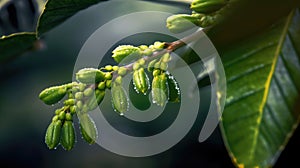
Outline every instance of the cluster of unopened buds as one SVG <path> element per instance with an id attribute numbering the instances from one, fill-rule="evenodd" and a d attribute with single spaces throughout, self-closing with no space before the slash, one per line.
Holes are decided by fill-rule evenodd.
<path id="1" fill-rule="evenodd" d="M 65 150 L 70 150 L 74 147 L 76 136 L 73 121 L 74 116 L 78 117 L 80 124 L 80 129 L 82 137 L 87 143 L 92 144 L 96 142 L 98 134 L 95 123 L 88 113 L 97 108 L 104 98 L 105 94 L 110 92 L 111 96 L 113 109 L 121 115 L 129 111 L 129 100 L 128 95 L 123 86 L 123 80 L 126 75 L 132 75 L 132 81 L 136 94 L 146 95 L 151 94 L 153 104 L 163 107 L 169 102 L 180 103 L 180 91 L 178 83 L 168 70 L 168 64 L 172 59 L 170 53 L 177 48 L 169 49 L 171 45 L 161 42 L 156 42 L 152 45 L 148 46 L 144 45 L 138 46 L 126 45 L 122 45 L 113 50 L 112 57 L 119 65 L 109 65 L 99 68 L 87 68 L 79 70 L 76 74 L 76 82 L 74 82 L 58 86 L 51 87 L 44 90 L 40 93 L 39 98 L 46 104 L 51 105 L 62 102 L 64 98 L 63 107 L 55 110 L 55 114 L 46 132 L 45 141 L 49 149 L 55 149 L 60 143 Z M 228 4 L 228 0 L 194 0 L 191 4 L 192 14 L 190 15 L 182 14 L 170 16 L 167 20 L 167 27 L 171 32 L 178 33 L 186 30 L 192 28 L 190 22 L 198 26 L 207 27 L 213 24 L 220 13 L 221 9 Z"/>
<path id="2" fill-rule="evenodd" d="M 192 11 L 192 14 L 179 14 L 170 16 L 167 20 L 167 26 L 170 31 L 174 33 L 180 33 L 189 29 L 193 28 L 194 26 L 207 27 L 208 27 L 214 24 L 221 14 L 222 10 L 219 9 L 221 9 L 226 5 L 227 5 L 229 0 L 193 0 L 190 7 Z"/>
<path id="3" fill-rule="evenodd" d="M 58 86 L 51 87 L 44 90 L 40 93 L 39 97 L 45 104 L 50 105 L 63 102 L 63 107 L 55 110 L 55 114 L 46 132 L 45 141 L 49 149 L 55 149 L 60 143 L 65 150 L 70 150 L 74 147 L 76 136 L 73 121 L 74 116 L 78 117 L 80 124 L 80 129 L 82 137 L 87 143 L 92 144 L 96 142 L 98 134 L 97 129 L 93 120 L 87 113 L 97 108 L 104 98 L 105 95 L 110 91 L 112 99 L 112 106 L 116 112 L 122 115 L 128 111 L 129 105 L 128 95 L 123 86 L 123 78 L 127 75 L 132 75 L 132 80 L 134 85 L 135 91 L 139 94 L 145 95 L 151 92 L 152 102 L 157 105 L 163 107 L 169 102 L 180 102 L 180 92 L 179 87 L 175 79 L 168 71 L 168 64 L 171 59 L 170 52 L 165 49 L 165 43 L 160 42 L 156 42 L 151 46 L 142 45 L 138 47 L 127 45 L 123 45 L 116 48 L 112 53 L 112 58 L 118 63 L 122 63 L 122 66 L 116 66 L 109 65 L 99 68 L 87 68 L 79 70 L 76 74 L 76 82 L 74 82 Z M 152 75 L 152 81 L 149 80 L 149 75 Z"/>

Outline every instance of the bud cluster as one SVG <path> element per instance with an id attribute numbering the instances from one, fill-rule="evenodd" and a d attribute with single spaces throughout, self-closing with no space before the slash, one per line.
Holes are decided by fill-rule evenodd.
<path id="1" fill-rule="evenodd" d="M 180 33 L 194 27 L 194 25 L 202 27 L 207 27 L 213 25 L 216 21 L 216 20 L 219 16 L 220 9 L 224 7 L 228 2 L 228 0 L 193 0 L 190 7 L 192 11 L 192 14 L 188 15 L 189 14 L 179 14 L 171 16 L 167 19 L 167 27 L 171 32 L 176 33 Z"/>
<path id="2" fill-rule="evenodd" d="M 107 65 L 101 68 L 86 68 L 79 70 L 76 74 L 76 82 L 74 82 L 58 86 L 51 87 L 44 90 L 40 93 L 39 98 L 46 104 L 51 105 L 62 102 L 64 106 L 56 110 L 51 122 L 46 132 L 45 141 L 49 149 L 54 149 L 60 144 L 66 150 L 70 150 L 74 147 L 76 136 L 73 121 L 74 116 L 78 117 L 80 124 L 80 130 L 82 137 L 87 143 L 92 144 L 96 142 L 98 135 L 97 129 L 94 122 L 88 113 L 97 108 L 104 98 L 106 93 L 106 89 L 110 90 L 112 98 L 112 105 L 115 111 L 122 115 L 128 111 L 129 103 L 128 96 L 123 86 L 123 77 L 129 74 L 132 75 L 133 84 L 137 93 L 145 95 L 149 93 L 150 87 L 151 89 L 153 103 L 163 107 L 168 101 L 173 102 L 179 102 L 180 98 L 180 92 L 176 81 L 168 72 L 168 63 L 171 59 L 170 53 L 164 51 L 165 43 L 157 42 L 150 46 L 142 45 L 137 47 L 129 45 L 123 45 L 116 48 L 112 53 L 112 57 L 116 62 L 120 63 L 129 58 L 131 63 L 123 66 Z M 153 74 L 152 88 L 150 84 L 148 73 Z M 173 80 L 171 85 L 169 80 Z M 149 70 L 146 73 L 145 69 Z"/>

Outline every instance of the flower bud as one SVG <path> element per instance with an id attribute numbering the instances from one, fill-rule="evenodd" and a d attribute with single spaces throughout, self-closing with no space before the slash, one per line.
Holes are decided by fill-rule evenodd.
<path id="1" fill-rule="evenodd" d="M 157 60 L 155 59 L 151 61 L 148 65 L 148 71 L 151 72 L 154 70 L 154 66 Z"/>
<path id="2" fill-rule="evenodd" d="M 146 73 L 145 73 L 143 68 L 139 68 L 141 69 L 134 71 L 133 76 L 133 83 L 135 87 L 137 92 L 140 92 L 144 94 L 148 91 L 149 85 L 149 81 L 147 76 Z"/>
<path id="3" fill-rule="evenodd" d="M 65 119 L 65 112 L 63 111 L 62 110 L 58 116 L 58 119 L 62 121 Z"/>
<path id="4" fill-rule="evenodd" d="M 198 17 L 201 15 L 191 15 L 183 14 L 179 14 L 177 15 L 173 15 L 167 18 L 167 27 L 171 32 L 176 33 L 180 33 L 192 28 L 196 26 L 194 25 L 198 25 L 199 22 L 201 17 Z"/>
<path id="5" fill-rule="evenodd" d="M 168 67 L 168 64 L 164 62 L 161 62 L 160 67 L 160 68 L 162 71 L 166 71 Z"/>
<path id="6" fill-rule="evenodd" d="M 78 87 L 79 87 L 79 91 L 84 91 L 84 90 L 86 86 L 86 84 L 80 83 Z"/>
<path id="7" fill-rule="evenodd" d="M 114 109 L 121 114 L 127 112 L 129 106 L 128 101 L 128 97 L 126 93 L 124 88 L 120 85 L 116 83 L 114 83 L 112 88 L 111 89 L 112 101 Z"/>
<path id="8" fill-rule="evenodd" d="M 65 118 L 67 121 L 72 121 L 73 119 L 72 118 L 72 114 L 70 113 L 66 113 Z"/>
<path id="9" fill-rule="evenodd" d="M 143 51 L 149 48 L 148 47 L 147 45 L 146 45 L 140 45 L 139 48 Z"/>
<path id="10" fill-rule="evenodd" d="M 165 43 L 157 41 L 156 43 L 155 41 L 154 45 L 153 43 L 154 49 L 159 50 L 163 49 L 165 45 Z"/>
<path id="11" fill-rule="evenodd" d="M 105 91 L 103 90 L 96 90 L 95 93 L 95 95 L 90 97 L 90 98 L 87 102 L 87 106 L 89 111 L 93 110 L 101 103 L 104 98 L 105 94 Z"/>
<path id="12" fill-rule="evenodd" d="M 114 68 L 110 65 L 106 65 L 105 68 L 105 70 L 110 71 L 114 70 L 112 69 Z"/>
<path id="13" fill-rule="evenodd" d="M 48 88 L 44 90 L 40 93 L 39 98 L 46 104 L 51 105 L 57 103 L 59 101 L 66 95 L 67 91 L 67 87 L 64 85 L 60 86 L 56 86 Z"/>
<path id="14" fill-rule="evenodd" d="M 143 59 L 139 59 L 138 62 L 141 66 L 145 65 L 145 63 L 146 63 L 144 59 L 142 58 Z"/>
<path id="15" fill-rule="evenodd" d="M 105 74 L 101 71 L 99 69 L 89 68 L 84 68 L 86 69 L 82 69 L 76 73 L 76 79 L 81 82 L 87 84 L 91 84 L 100 82 L 104 80 L 105 78 Z"/>
<path id="16" fill-rule="evenodd" d="M 111 87 L 112 80 L 107 80 L 106 82 L 106 86 L 109 90 Z"/>
<path id="17" fill-rule="evenodd" d="M 133 70 L 138 70 L 140 68 L 140 64 L 137 62 L 136 61 L 133 65 Z"/>
<path id="18" fill-rule="evenodd" d="M 163 74 L 156 76 L 154 76 L 154 78 L 152 82 L 152 97 L 153 103 L 154 103 L 162 107 L 166 104 L 168 95 L 167 80 L 166 76 L 163 72 Z"/>
<path id="19" fill-rule="evenodd" d="M 98 135 L 97 129 L 95 124 L 93 120 L 92 119 L 88 114 L 83 114 L 78 116 L 80 121 L 80 129 L 82 137 L 86 142 L 90 144 L 94 144 L 96 142 Z"/>
<path id="20" fill-rule="evenodd" d="M 142 55 L 149 56 L 153 54 L 153 51 L 151 49 L 147 49 L 143 51 L 142 50 Z"/>
<path id="21" fill-rule="evenodd" d="M 100 82 L 98 85 L 98 89 L 103 90 L 106 88 L 106 82 Z"/>
<path id="22" fill-rule="evenodd" d="M 47 129 L 45 137 L 45 142 L 47 145 L 49 149 L 54 149 L 59 143 L 60 139 L 60 135 L 61 131 L 62 123 L 60 120 L 55 121 L 51 122 Z"/>
<path id="23" fill-rule="evenodd" d="M 83 92 L 77 92 L 75 95 L 75 99 L 77 100 L 81 100 L 83 97 Z"/>
<path id="24" fill-rule="evenodd" d="M 62 127 L 61 135 L 61 139 L 60 142 L 64 149 L 68 151 L 72 149 L 74 147 L 75 141 L 75 131 L 72 121 L 65 121 Z"/>
<path id="25" fill-rule="evenodd" d="M 76 106 L 78 110 L 81 110 L 83 106 L 83 105 L 82 101 L 77 101 Z"/>
<path id="26" fill-rule="evenodd" d="M 160 75 L 161 71 L 157 69 L 156 68 L 153 72 L 153 75 L 154 77 Z"/>
<path id="27" fill-rule="evenodd" d="M 70 112 L 73 116 L 76 112 L 76 106 L 74 105 L 75 106 L 71 106 L 70 108 Z"/>
<path id="28" fill-rule="evenodd" d="M 84 90 L 83 95 L 87 97 L 91 96 L 93 93 L 93 89 L 92 88 L 88 88 Z"/>
<path id="29" fill-rule="evenodd" d="M 118 75 L 123 76 L 125 76 L 127 72 L 127 69 L 124 67 L 120 67 L 118 70 Z"/>
<path id="30" fill-rule="evenodd" d="M 171 57 L 169 53 L 167 53 L 163 55 L 161 59 L 163 63 L 164 62 L 166 63 L 169 62 L 171 59 Z"/>
<path id="31" fill-rule="evenodd" d="M 111 80 L 112 78 L 112 74 L 108 72 L 106 73 L 105 74 L 105 79 L 107 80 Z"/>
<path id="32" fill-rule="evenodd" d="M 120 76 L 118 76 L 115 80 L 114 82 L 119 85 L 123 84 L 122 83 L 122 77 Z"/>
<path id="33" fill-rule="evenodd" d="M 65 106 L 70 105 L 71 106 L 75 104 L 75 99 L 68 99 L 64 101 L 64 105 L 67 105 Z"/>
<path id="34" fill-rule="evenodd" d="M 118 66 L 113 66 L 113 71 L 116 71 L 120 68 Z"/>
<path id="35" fill-rule="evenodd" d="M 112 56 L 114 60 L 118 63 L 120 63 L 124 58 L 128 56 L 133 56 L 131 57 L 136 58 L 140 56 L 141 55 L 140 52 L 140 48 L 129 45 L 122 45 L 118 47 L 112 52 L 113 54 Z"/>

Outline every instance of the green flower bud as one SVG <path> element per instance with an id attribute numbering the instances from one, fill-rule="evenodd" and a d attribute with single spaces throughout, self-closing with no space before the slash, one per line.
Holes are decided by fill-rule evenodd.
<path id="1" fill-rule="evenodd" d="M 75 104 L 75 99 L 68 99 L 64 101 L 64 105 L 67 105 L 65 106 L 70 105 L 71 106 Z"/>
<path id="2" fill-rule="evenodd" d="M 150 45 L 149 48 L 150 49 L 153 51 L 155 50 L 154 45 Z"/>
<path id="3" fill-rule="evenodd" d="M 123 76 L 125 76 L 127 72 L 127 69 L 124 67 L 120 67 L 118 70 L 118 75 Z"/>
<path id="4" fill-rule="evenodd" d="M 62 121 L 65 119 L 65 112 L 63 111 L 62 110 L 58 116 L 58 119 Z"/>
<path id="5" fill-rule="evenodd" d="M 75 95 L 75 99 L 77 100 L 81 100 L 83 97 L 83 92 L 77 92 Z"/>
<path id="6" fill-rule="evenodd" d="M 72 115 L 71 113 L 66 113 L 65 118 L 67 121 L 72 121 L 73 120 Z"/>
<path id="7" fill-rule="evenodd" d="M 73 87 L 71 90 L 72 93 L 75 93 L 79 91 L 79 87 Z M 79 84 L 78 86 L 80 86 Z"/>
<path id="8" fill-rule="evenodd" d="M 179 14 L 177 15 L 173 15 L 167 18 L 167 27 L 171 32 L 176 33 L 180 33 L 187 30 L 192 28 L 196 26 L 194 25 L 198 25 L 199 22 L 201 17 L 198 17 L 201 15 L 191 15 L 183 14 Z"/>
<path id="9" fill-rule="evenodd" d="M 156 68 L 153 72 L 153 76 L 157 76 L 160 75 L 161 71 L 157 69 Z"/>
<path id="10" fill-rule="evenodd" d="M 59 115 L 62 110 L 63 112 L 64 108 L 63 106 L 62 108 L 58 109 L 55 110 L 55 115 Z"/>
<path id="11" fill-rule="evenodd" d="M 106 88 L 106 82 L 100 82 L 98 85 L 98 89 L 103 90 Z"/>
<path id="12" fill-rule="evenodd" d="M 143 51 L 142 54 L 146 56 L 149 56 L 153 54 L 153 51 L 151 49 L 147 49 Z"/>
<path id="13" fill-rule="evenodd" d="M 113 66 L 113 71 L 116 71 L 120 68 L 118 66 Z"/>
<path id="14" fill-rule="evenodd" d="M 48 88 L 44 90 L 40 93 L 39 98 L 46 104 L 50 105 L 54 104 L 58 102 L 66 95 L 67 91 L 67 87 L 64 85 L 60 86 L 56 86 Z"/>
<path id="15" fill-rule="evenodd" d="M 193 2 L 191 4 L 191 9 L 199 13 L 209 14 L 214 12 L 218 10 L 224 6 L 225 4 L 226 6 L 226 0 L 193 0 Z"/>
<path id="16" fill-rule="evenodd" d="M 89 111 L 91 111 L 98 107 L 98 106 L 102 101 L 103 100 L 105 95 L 105 91 L 103 90 L 96 90 L 95 92 L 95 96 L 93 96 L 89 99 L 87 103 L 87 108 L 88 106 Z"/>
<path id="17" fill-rule="evenodd" d="M 53 149 L 56 148 L 59 143 L 60 139 L 60 135 L 61 131 L 62 123 L 60 120 L 56 120 L 58 121 L 50 122 L 52 123 L 48 126 L 45 137 L 45 142 L 47 145 L 49 149 Z"/>
<path id="18" fill-rule="evenodd" d="M 80 91 L 84 91 L 84 90 L 86 86 L 86 84 L 80 83 L 79 85 L 79 89 Z"/>
<path id="19" fill-rule="evenodd" d="M 163 55 L 161 59 L 163 63 L 164 62 L 166 63 L 169 62 L 171 59 L 171 57 L 169 53 L 167 53 Z"/>
<path id="20" fill-rule="evenodd" d="M 100 82 L 104 80 L 105 80 L 105 74 L 101 71 L 99 69 L 89 68 L 84 68 L 86 69 L 82 69 L 76 73 L 76 79 L 81 82 L 87 84 L 91 84 Z"/>
<path id="21" fill-rule="evenodd" d="M 143 51 L 149 48 L 148 47 L 147 45 L 146 45 L 140 45 L 139 48 Z"/>
<path id="22" fill-rule="evenodd" d="M 76 114 L 76 106 L 71 106 L 70 109 L 71 116 L 72 115 Z"/>
<path id="23" fill-rule="evenodd" d="M 168 95 L 167 80 L 167 78 L 165 74 L 163 72 L 163 74 L 156 76 L 154 76 L 154 78 L 152 82 L 152 99 L 153 103 L 157 104 L 158 105 L 163 107 L 166 104 Z"/>
<path id="24" fill-rule="evenodd" d="M 145 64 L 145 60 L 144 59 L 140 59 L 139 61 L 138 59 L 138 63 L 142 66 Z"/>
<path id="25" fill-rule="evenodd" d="M 79 110 L 81 110 L 83 106 L 83 105 L 82 101 L 77 101 L 76 105 Z"/>
<path id="26" fill-rule="evenodd" d="M 75 131 L 72 121 L 65 121 L 63 125 L 61 134 L 61 138 L 60 142 L 64 149 L 68 151 L 70 150 L 74 147 L 75 141 Z"/>
<path id="27" fill-rule="evenodd" d="M 160 67 L 160 68 L 162 71 L 166 71 L 168 67 L 168 64 L 164 62 L 161 62 Z"/>
<path id="28" fill-rule="evenodd" d="M 118 76 L 115 80 L 114 82 L 119 85 L 123 84 L 122 83 L 122 77 L 120 76 Z"/>
<path id="29" fill-rule="evenodd" d="M 148 71 L 151 72 L 154 70 L 154 66 L 157 60 L 155 59 L 151 61 L 148 65 Z"/>
<path id="30" fill-rule="evenodd" d="M 52 119 L 52 122 L 54 122 L 58 120 L 59 120 L 59 116 L 55 115 Z"/>
<path id="31" fill-rule="evenodd" d="M 109 73 L 105 73 L 105 79 L 107 80 L 111 80 L 112 78 L 112 74 L 108 72 Z"/>
<path id="32" fill-rule="evenodd" d="M 113 54 L 112 56 L 114 60 L 118 63 L 119 63 L 126 57 L 130 55 L 131 56 L 134 58 L 139 57 L 140 55 L 140 48 L 129 45 L 122 45 L 118 47 L 112 52 Z"/>
<path id="33" fill-rule="evenodd" d="M 87 104 L 84 104 L 82 107 L 82 111 L 81 109 L 82 113 L 87 113 L 89 110 L 89 108 Z"/>
<path id="34" fill-rule="evenodd" d="M 86 142 L 90 144 L 94 144 L 96 142 L 98 135 L 97 129 L 95 124 L 93 120 L 92 119 L 88 114 L 83 114 L 78 116 L 80 121 L 80 129 L 82 137 Z"/>
<path id="35" fill-rule="evenodd" d="M 133 83 L 135 87 L 137 92 L 139 93 L 140 92 L 144 94 L 148 91 L 149 85 L 149 81 L 147 76 L 146 73 L 145 73 L 143 68 L 139 68 L 141 69 L 134 71 L 133 76 Z"/>
<path id="36" fill-rule="evenodd" d="M 116 83 L 115 83 L 111 89 L 112 101 L 114 109 L 121 114 L 127 112 L 129 106 L 128 101 L 128 97 L 126 93 L 124 88 L 120 85 Z"/>
<path id="37" fill-rule="evenodd" d="M 74 85 L 78 84 L 75 82 L 71 82 L 73 83 L 69 83 L 65 85 L 67 88 L 68 89 L 70 89 L 74 87 Z"/>
<path id="38" fill-rule="evenodd" d="M 88 88 L 84 90 L 83 95 L 87 97 L 91 96 L 93 93 L 94 92 L 92 88 Z"/>
<path id="39" fill-rule="evenodd" d="M 68 92 L 68 99 L 73 99 L 74 97 L 72 93 L 73 92 Z"/>
<path id="40" fill-rule="evenodd" d="M 156 62 L 154 65 L 155 70 L 156 69 L 160 69 L 160 66 L 161 62 Z"/>
<path id="41" fill-rule="evenodd" d="M 107 80 L 106 82 L 106 86 L 109 90 L 111 88 L 112 80 Z"/>
<path id="42" fill-rule="evenodd" d="M 153 46 L 154 46 L 154 49 L 159 50 L 163 49 L 165 45 L 165 43 L 157 41 L 158 42 L 155 42 Z"/>
<path id="43" fill-rule="evenodd" d="M 110 71 L 114 70 L 112 69 L 114 68 L 110 65 L 106 65 L 105 68 L 105 70 Z"/>
<path id="44" fill-rule="evenodd" d="M 135 62 L 133 66 L 133 70 L 138 70 L 140 68 L 140 64 L 137 62 Z"/>

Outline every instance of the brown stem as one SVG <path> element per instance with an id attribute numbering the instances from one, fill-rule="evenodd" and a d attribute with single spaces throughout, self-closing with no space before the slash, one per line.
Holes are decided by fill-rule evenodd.
<path id="1" fill-rule="evenodd" d="M 202 30 L 198 30 L 192 34 L 176 41 L 169 43 L 165 43 L 165 49 L 160 51 L 155 52 L 151 55 L 149 56 L 145 56 L 143 59 L 147 62 L 148 62 L 166 53 L 170 53 L 181 47 L 186 44 L 190 43 L 197 40 L 201 37 L 202 31 L 206 32 L 207 30 L 208 29 L 204 29 Z M 134 62 L 127 65 L 123 66 L 124 67 L 129 71 L 131 71 L 133 67 L 134 63 Z"/>

